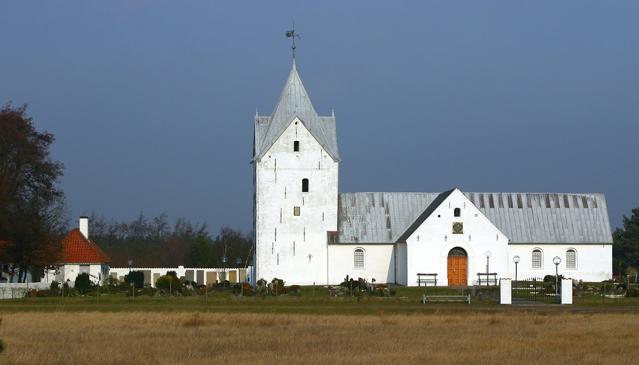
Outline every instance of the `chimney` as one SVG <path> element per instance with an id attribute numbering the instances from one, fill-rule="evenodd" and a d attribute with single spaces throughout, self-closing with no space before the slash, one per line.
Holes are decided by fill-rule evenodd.
<path id="1" fill-rule="evenodd" d="M 80 231 L 87 240 L 89 237 L 89 221 L 88 217 L 84 216 L 81 216 L 79 220 L 79 229 Z"/>

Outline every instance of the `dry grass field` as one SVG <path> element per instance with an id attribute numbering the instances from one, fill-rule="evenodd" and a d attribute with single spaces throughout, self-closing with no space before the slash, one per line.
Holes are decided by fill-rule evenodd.
<path id="1" fill-rule="evenodd" d="M 309 364 L 362 363 L 545 364 L 636 364 L 639 352 L 636 341 L 639 322 L 639 313 L 539 313 L 516 311 L 485 313 L 469 311 L 451 312 L 434 312 L 420 314 L 334 315 L 266 314 L 228 314 L 181 312 L 63 312 L 35 313 L 29 312 L 3 313 L 0 328 L 0 338 L 6 343 L 6 350 L 0 357 L 1 364 L 135 364 L 304 363 Z"/>

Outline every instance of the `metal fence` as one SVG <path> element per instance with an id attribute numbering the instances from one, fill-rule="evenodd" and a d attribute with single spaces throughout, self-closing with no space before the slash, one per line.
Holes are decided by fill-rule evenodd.
<path id="1" fill-rule="evenodd" d="M 523 304 L 542 303 L 557 304 L 561 303 L 561 285 L 559 285 L 554 281 L 545 281 L 541 278 L 527 278 L 529 279 L 513 281 L 512 292 L 512 301 L 514 305 L 515 303 Z"/>

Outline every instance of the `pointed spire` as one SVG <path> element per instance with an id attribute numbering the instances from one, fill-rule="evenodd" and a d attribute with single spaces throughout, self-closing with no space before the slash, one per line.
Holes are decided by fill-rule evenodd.
<path id="1" fill-rule="evenodd" d="M 256 128 L 254 159 L 259 160 L 275 142 L 296 117 L 300 119 L 304 125 L 333 159 L 339 161 L 339 156 L 336 139 L 334 113 L 332 118 L 320 117 L 315 110 L 308 93 L 301 80 L 297 68 L 294 50 L 294 38 L 291 70 L 271 117 L 263 124 L 263 128 Z M 287 37 L 298 37 L 294 31 L 287 31 Z"/>
<path id="2" fill-rule="evenodd" d="M 272 115 L 273 120 L 288 123 L 296 116 L 306 122 L 316 119 L 318 116 L 313 106 L 310 98 L 303 84 L 296 67 L 296 61 L 293 61 L 291 70 L 277 105 Z"/>

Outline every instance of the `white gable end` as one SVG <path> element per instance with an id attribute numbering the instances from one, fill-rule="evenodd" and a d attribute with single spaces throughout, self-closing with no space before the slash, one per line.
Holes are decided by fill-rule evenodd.
<path id="1" fill-rule="evenodd" d="M 444 199 L 406 239 L 407 249 L 407 255 L 406 277 L 409 285 L 417 285 L 418 273 L 437 273 L 438 285 L 445 285 L 448 281 L 449 266 L 448 257 L 453 249 L 460 248 L 467 253 L 466 281 L 469 285 L 476 281 L 478 272 L 486 272 L 487 263 L 490 272 L 495 272 L 502 276 L 507 272 L 508 249 L 508 238 L 491 222 L 480 211 L 459 189 L 455 189 Z M 486 253 L 490 253 L 490 257 L 487 261 Z"/>
<path id="2" fill-rule="evenodd" d="M 322 156 L 330 157 L 325 149 L 313 135 L 309 130 L 303 121 L 299 118 L 295 117 L 272 145 L 265 153 L 266 158 L 272 157 L 275 155 L 281 155 L 277 157 L 285 157 L 283 156 L 293 157 L 290 152 L 294 150 L 294 144 L 297 140 L 298 144 L 299 152 L 294 158 L 298 160 L 301 155 L 300 152 L 305 152 L 303 156 L 306 158 L 308 151 L 316 151 L 318 154 L 314 156 L 307 156 L 311 158 L 316 158 L 321 155 Z"/>

